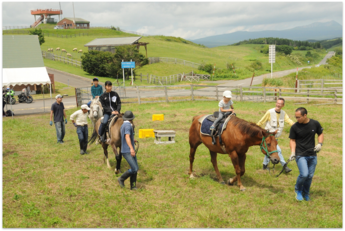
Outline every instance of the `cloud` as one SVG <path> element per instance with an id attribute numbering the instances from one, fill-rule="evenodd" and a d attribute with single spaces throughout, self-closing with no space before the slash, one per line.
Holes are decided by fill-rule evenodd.
<path id="1" fill-rule="evenodd" d="M 181 37 L 189 39 L 193 39 L 220 34 L 229 33 L 237 31 L 282 30 L 305 25 L 315 22 L 322 22 L 334 20 L 342 24 L 342 15 L 343 3 L 339 2 L 220 2 L 129 2 L 125 3 L 121 2 L 74 2 L 75 16 L 89 20 L 92 26 L 115 26 L 125 30 L 154 35 L 159 34 Z M 59 2 L 3 2 L 2 7 L 2 22 L 3 26 L 28 26 L 34 22 L 34 17 L 30 14 L 30 10 L 41 8 L 41 9 L 50 8 L 59 9 Z M 63 17 L 73 17 L 73 6 L 71 2 L 61 2 L 61 7 L 63 11 Z"/>

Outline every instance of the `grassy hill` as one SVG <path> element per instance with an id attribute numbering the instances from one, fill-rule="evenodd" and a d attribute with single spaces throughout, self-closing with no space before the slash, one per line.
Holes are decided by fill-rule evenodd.
<path id="1" fill-rule="evenodd" d="M 254 70 L 257 76 L 271 71 L 271 66 L 268 62 L 268 55 L 260 52 L 262 45 L 250 44 L 235 46 L 224 46 L 212 48 L 207 48 L 184 39 L 167 36 L 145 36 L 140 39 L 141 42 L 148 42 L 147 51 L 149 57 L 171 57 L 191 61 L 197 63 L 206 63 L 215 64 L 217 68 L 226 69 L 228 63 L 234 63 L 236 69 L 237 79 L 247 78 L 252 76 Z M 106 28 L 79 29 L 59 30 L 50 29 L 55 25 L 40 25 L 45 35 L 45 43 L 41 44 L 41 49 L 46 52 L 48 48 L 54 48 L 54 53 L 60 55 L 66 55 L 62 53 L 55 51 L 56 46 L 66 50 L 71 53 L 74 59 L 81 60 L 81 53 L 72 52 L 73 48 L 82 49 L 85 53 L 87 50 L 85 44 L 97 38 L 110 37 L 116 37 L 139 36 Z M 273 71 L 277 71 L 295 68 L 295 67 L 308 65 L 305 55 L 307 51 L 293 51 L 292 57 L 279 54 L 276 55 L 276 62 L 273 66 Z M 161 63 L 160 65 L 148 66 L 136 69 L 136 73 L 151 74 L 159 76 L 170 75 L 185 72 L 198 71 L 188 66 L 167 64 Z M 310 51 L 316 56 L 311 61 L 309 65 L 315 65 L 322 59 L 326 52 L 324 49 Z M 81 72 L 79 68 L 62 64 L 67 67 L 62 69 L 74 74 Z M 53 62 L 45 60 L 45 64 L 52 68 L 61 69 L 61 63 L 57 62 Z M 6 35 L 9 32 L 28 31 L 29 29 L 16 30 L 6 31 Z M 145 55 L 145 50 L 142 46 L 139 51 Z M 85 72 L 85 77 L 93 78 Z M 258 69 L 256 63 L 261 62 Z"/>

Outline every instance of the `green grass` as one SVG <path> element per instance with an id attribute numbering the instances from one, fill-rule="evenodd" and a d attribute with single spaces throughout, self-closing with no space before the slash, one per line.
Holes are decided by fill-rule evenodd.
<path id="1" fill-rule="evenodd" d="M 264 156 L 259 150 L 258 146 L 251 147 L 247 153 L 246 172 L 241 181 L 248 190 L 241 192 L 237 186 L 220 185 L 217 181 L 208 150 L 203 145 L 199 146 L 194 163 L 194 171 L 198 178 L 190 180 L 188 174 L 189 156 L 188 132 L 193 115 L 213 113 L 217 108 L 218 102 L 187 102 L 164 104 L 123 104 L 123 111 L 132 110 L 136 116 L 135 122 L 136 137 L 140 142 L 138 157 L 139 169 L 137 185 L 140 189 L 136 192 L 129 191 L 129 181 L 125 182 L 127 188 L 121 189 L 117 183 L 117 176 L 103 164 L 103 152 L 101 147 L 93 144 L 89 149 L 90 154 L 81 157 L 76 132 L 70 120 L 66 126 L 65 144 L 56 144 L 55 128 L 48 125 L 49 115 L 23 116 L 3 119 L 3 129 L 6 133 L 3 138 L 3 228 L 50 228 L 94 228 L 98 227 L 111 228 L 156 228 L 190 228 L 194 227 L 205 228 L 338 228 L 342 228 L 342 193 L 342 106 L 321 106 L 307 105 L 308 117 L 319 120 L 324 129 L 325 139 L 322 150 L 318 155 L 318 163 L 311 187 L 311 202 L 297 202 L 294 197 L 294 185 L 299 172 L 295 162 L 288 164 L 292 171 L 289 175 L 283 174 L 277 179 L 261 169 Z M 239 117 L 256 123 L 264 114 L 267 109 L 274 107 L 274 103 L 235 102 L 235 110 Z M 172 129 L 176 131 L 176 143 L 168 145 L 155 145 L 152 138 L 138 139 L 138 129 Z M 231 161 L 227 155 L 218 155 L 218 166 L 224 180 L 227 180 L 235 174 Z M 290 156 L 288 133 L 288 125 L 279 141 L 285 160 Z M 292 119 L 295 108 L 303 105 L 287 102 L 284 109 Z M 165 121 L 151 121 L 154 113 L 164 113 Z M 127 170 L 129 166 L 123 158 L 121 170 Z M 111 164 L 114 169 L 115 159 L 113 154 L 109 154 Z M 70 109 L 66 111 L 68 117 L 77 109 Z M 278 164 L 275 174 L 282 168 Z"/>
<path id="2" fill-rule="evenodd" d="M 337 79 L 341 80 L 342 78 L 342 59 L 338 56 L 334 56 L 327 62 L 330 64 L 323 65 L 319 67 L 316 67 L 306 68 L 298 72 L 298 80 L 324 79 Z M 294 88 L 295 86 L 296 77 L 296 73 L 292 73 L 288 75 L 277 79 L 264 78 L 263 82 L 259 85 L 266 86 L 281 86 L 289 88 Z M 334 84 L 333 87 L 337 87 Z"/>
<path id="3" fill-rule="evenodd" d="M 197 63 L 208 63 L 215 64 L 217 68 L 225 69 L 228 63 L 235 63 L 236 71 L 236 79 L 242 79 L 251 77 L 254 71 L 256 76 L 271 72 L 271 66 L 268 62 L 268 55 L 260 52 L 264 45 L 250 44 L 235 46 L 224 46 L 212 48 L 206 48 L 184 39 L 166 36 L 143 36 L 139 42 L 148 42 L 147 51 L 148 57 L 168 57 L 181 59 Z M 41 49 L 46 52 L 48 48 L 54 48 L 54 53 L 60 55 L 66 55 L 61 52 L 55 50 L 57 46 L 72 54 L 73 59 L 80 60 L 81 54 L 72 51 L 73 48 L 82 49 L 85 53 L 88 50 L 83 46 L 96 38 L 111 37 L 138 36 L 108 29 L 100 28 L 98 29 L 77 29 L 63 30 L 43 29 L 46 42 L 41 45 Z M 308 60 L 305 56 L 307 51 L 297 51 L 295 50 L 291 53 L 298 62 L 294 61 L 289 56 L 278 54 L 276 56 L 276 62 L 273 66 L 273 71 L 278 71 L 292 69 L 298 66 L 308 66 Z M 159 76 L 162 74 L 167 75 L 177 74 L 177 71 L 182 71 L 185 69 L 181 67 L 171 70 L 171 64 L 162 64 L 156 68 L 148 67 L 139 67 L 136 69 L 137 73 L 143 73 L 150 69 L 151 74 Z M 309 65 L 314 65 L 320 62 L 326 53 L 324 49 L 310 51 L 316 56 L 311 61 Z M 89 36 L 80 36 L 69 38 L 64 38 L 52 36 L 53 34 L 73 35 L 77 33 L 89 33 Z M 255 70 L 251 68 L 252 63 L 258 61 L 262 63 L 262 68 Z M 57 61 L 49 65 L 52 67 L 61 68 Z M 146 56 L 145 48 L 141 47 L 140 52 Z M 187 67 L 189 72 L 193 68 Z M 224 77 L 218 79 L 232 79 Z"/>
<path id="4" fill-rule="evenodd" d="M 69 96 L 75 96 L 75 88 L 59 82 L 55 81 L 55 93 L 51 93 L 56 95 L 59 94 L 63 95 L 67 94 Z M 32 95 L 33 99 L 35 100 L 39 99 L 43 99 L 43 95 L 44 95 L 45 100 L 46 98 L 50 98 L 50 93 L 46 93 L 46 94 L 40 94 Z"/>

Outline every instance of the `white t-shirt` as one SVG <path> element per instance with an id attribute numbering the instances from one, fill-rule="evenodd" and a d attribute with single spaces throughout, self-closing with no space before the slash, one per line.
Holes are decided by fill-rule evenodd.
<path id="1" fill-rule="evenodd" d="M 230 109 L 230 106 L 233 105 L 233 101 L 232 100 L 228 100 L 230 101 L 226 103 L 223 101 L 223 98 L 219 103 L 219 108 L 221 108 L 226 109 Z M 219 109 L 219 113 L 220 112 L 222 111 Z"/>

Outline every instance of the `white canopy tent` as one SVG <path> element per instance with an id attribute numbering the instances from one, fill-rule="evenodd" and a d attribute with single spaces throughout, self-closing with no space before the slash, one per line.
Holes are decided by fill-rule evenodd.
<path id="1" fill-rule="evenodd" d="M 50 84 L 50 97 L 52 100 L 51 83 L 49 76 L 45 67 L 31 67 L 29 68 L 3 68 L 3 74 L 2 72 L 3 82 L 3 88 L 4 86 L 8 87 L 18 85 L 43 85 Z M 44 110 L 45 112 L 44 94 L 43 95 L 43 104 Z M 11 105 L 11 112 L 12 110 L 12 103 Z M 44 93 L 44 87 L 42 93 Z"/>

